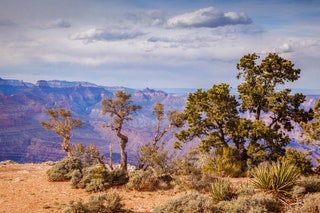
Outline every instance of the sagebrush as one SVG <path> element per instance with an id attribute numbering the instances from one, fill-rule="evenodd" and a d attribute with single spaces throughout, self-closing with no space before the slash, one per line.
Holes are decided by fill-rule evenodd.
<path id="1" fill-rule="evenodd" d="M 89 201 L 85 202 L 81 200 L 77 201 L 71 201 L 68 208 L 63 212 L 68 213 L 118 213 L 125 212 L 124 208 L 123 210 L 124 205 L 122 203 L 122 198 L 117 192 L 112 190 L 112 191 L 102 195 L 94 196 L 90 197 Z"/>
<path id="2" fill-rule="evenodd" d="M 81 160 L 78 158 L 72 157 L 68 157 L 58 162 L 52 167 L 47 171 L 48 180 L 51 181 L 63 181 L 70 180 L 74 171 L 77 170 L 81 171 L 83 167 Z"/>
<path id="3" fill-rule="evenodd" d="M 220 209 L 224 212 L 231 213 L 246 213 L 244 212 L 252 213 L 256 213 L 277 212 L 281 212 L 281 204 L 275 199 L 271 197 L 264 194 L 258 193 L 259 194 L 254 194 L 240 195 L 237 197 L 229 201 L 223 201 L 218 203 L 217 206 Z"/>
<path id="4" fill-rule="evenodd" d="M 208 213 L 219 212 L 219 210 L 215 207 L 214 206 L 212 201 L 211 198 L 205 195 L 197 193 L 190 193 L 176 198 L 170 199 L 168 201 L 157 207 L 153 210 L 153 213 L 169 213 L 167 212 L 174 213 L 188 212 L 197 213 Z"/>
<path id="5" fill-rule="evenodd" d="M 73 188 L 84 188 L 89 192 L 96 192 L 105 190 L 114 186 L 123 185 L 127 183 L 129 179 L 127 171 L 119 169 L 112 170 L 110 171 L 100 166 L 92 166 L 94 167 L 89 167 L 85 168 L 82 172 L 76 170 L 72 174 L 71 184 Z"/>

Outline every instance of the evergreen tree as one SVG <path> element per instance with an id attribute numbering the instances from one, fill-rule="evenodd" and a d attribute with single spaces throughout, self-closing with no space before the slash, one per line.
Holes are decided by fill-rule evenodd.
<path id="1" fill-rule="evenodd" d="M 302 93 L 292 94 L 290 89 L 279 90 L 288 82 L 293 82 L 299 79 L 301 70 L 294 68 L 294 64 L 290 61 L 281 57 L 275 53 L 271 53 L 258 64 L 256 62 L 260 57 L 254 53 L 243 56 L 237 66 L 238 72 L 237 79 L 243 78 L 244 82 L 238 86 L 239 97 L 241 101 L 241 111 L 249 113 L 254 117 L 250 132 L 250 144 L 248 148 L 248 153 L 254 161 L 275 160 L 285 154 L 285 147 L 290 143 L 290 139 L 287 133 L 293 129 L 293 124 L 312 119 L 312 112 L 308 112 L 299 107 L 305 101 L 305 97 Z"/>
<path id="2" fill-rule="evenodd" d="M 238 152 L 241 160 L 250 160 L 256 163 L 267 160 L 273 161 L 285 155 L 285 147 L 289 144 L 290 140 L 287 133 L 293 129 L 295 123 L 305 122 L 312 119 L 312 111 L 307 112 L 300 107 L 305 100 L 304 94 L 292 94 L 290 89 L 278 90 L 287 82 L 292 82 L 299 79 L 300 69 L 294 69 L 294 64 L 276 54 L 271 53 L 257 65 L 257 61 L 260 57 L 254 53 L 243 56 L 237 66 L 238 72 L 237 79 L 243 78 L 244 81 L 238 86 L 239 100 L 233 95 L 230 94 L 230 87 L 226 84 L 215 85 L 210 89 L 206 91 L 199 90 L 194 93 L 189 94 L 184 112 L 184 119 L 188 122 L 188 127 L 175 135 L 179 139 L 178 146 L 183 142 L 189 141 L 195 138 L 200 138 L 201 142 L 200 146 L 203 150 L 208 151 L 212 148 L 220 149 L 223 147 L 234 146 Z M 242 112 L 246 117 L 240 116 Z"/>
<path id="3" fill-rule="evenodd" d="M 141 106 L 132 104 L 132 102 L 130 99 L 132 95 L 128 94 L 121 90 L 118 90 L 116 93 L 114 98 L 106 98 L 101 101 L 102 107 L 102 115 L 108 114 L 112 118 L 113 118 L 112 122 L 107 125 L 105 125 L 113 130 L 111 131 L 115 131 L 120 140 L 121 168 L 123 170 L 127 170 L 127 154 L 125 150 L 128 142 L 128 136 L 123 133 L 123 125 L 127 122 L 132 120 L 131 114 L 142 108 Z"/>
<path id="4" fill-rule="evenodd" d="M 73 156 L 70 142 L 71 134 L 71 130 L 76 127 L 78 128 L 82 126 L 83 122 L 79 118 L 75 119 L 72 119 L 70 110 L 66 110 L 61 108 L 62 109 L 50 109 L 46 110 L 46 111 L 50 118 L 50 121 L 44 122 L 40 122 L 41 126 L 45 128 L 46 130 L 50 130 L 54 131 L 60 136 L 63 138 L 62 147 L 65 152 L 67 152 L 69 158 Z"/>

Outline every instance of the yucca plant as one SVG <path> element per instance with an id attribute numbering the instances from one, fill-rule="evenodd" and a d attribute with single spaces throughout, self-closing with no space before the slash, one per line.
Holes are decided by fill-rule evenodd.
<path id="1" fill-rule="evenodd" d="M 218 178 L 218 179 L 211 184 L 210 195 L 214 202 L 219 203 L 217 202 L 231 200 L 233 196 L 234 192 L 229 179 Z"/>
<path id="2" fill-rule="evenodd" d="M 282 201 L 287 202 L 291 201 L 294 186 L 296 181 L 300 176 L 300 172 L 298 168 L 289 162 L 284 160 L 280 162 L 273 162 L 272 164 L 264 163 L 261 164 L 253 170 L 252 175 L 254 178 L 252 181 L 255 187 L 264 191 L 270 194 L 274 197 Z"/>

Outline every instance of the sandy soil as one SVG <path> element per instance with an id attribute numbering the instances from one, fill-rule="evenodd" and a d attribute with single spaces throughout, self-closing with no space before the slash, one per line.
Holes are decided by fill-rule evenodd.
<path id="1" fill-rule="evenodd" d="M 18 213 L 59 212 L 63 212 L 71 200 L 77 201 L 78 199 L 86 200 L 93 195 L 88 193 L 81 189 L 72 189 L 70 183 L 71 182 L 51 182 L 47 181 L 46 172 L 51 166 L 45 163 L 41 164 L 16 164 L 0 165 L 0 213 Z M 123 188 L 117 188 L 118 192 L 123 198 L 123 202 L 125 205 L 125 209 L 129 209 L 135 212 L 149 212 L 156 206 L 177 195 L 173 190 L 153 192 L 144 192 L 130 191 Z"/>

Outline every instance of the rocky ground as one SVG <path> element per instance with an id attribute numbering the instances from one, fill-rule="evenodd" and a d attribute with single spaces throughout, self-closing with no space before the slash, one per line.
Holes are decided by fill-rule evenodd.
<path id="1" fill-rule="evenodd" d="M 3 163 L 0 164 L 0 213 L 19 213 L 23 212 L 27 213 L 42 212 L 63 212 L 71 200 L 76 201 L 80 199 L 86 200 L 94 194 L 87 193 L 84 189 L 72 189 L 70 183 L 71 182 L 51 182 L 47 181 L 46 171 L 51 167 L 48 163 L 36 164 L 21 164 Z M 134 212 L 151 212 L 152 209 L 170 198 L 177 196 L 176 192 L 174 190 L 151 192 L 141 192 L 128 190 L 122 187 L 123 188 L 115 188 L 123 198 L 123 203 L 125 204 L 125 208 L 133 211 Z"/>

